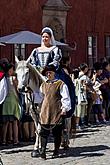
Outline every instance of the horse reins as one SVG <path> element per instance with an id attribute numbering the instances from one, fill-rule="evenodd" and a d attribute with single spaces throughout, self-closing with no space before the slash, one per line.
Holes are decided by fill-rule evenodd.
<path id="1" fill-rule="evenodd" d="M 39 113 L 36 112 L 34 104 L 34 94 L 32 98 L 32 92 L 31 94 L 32 90 L 31 89 L 31 92 L 29 92 L 30 98 L 26 98 L 32 103 L 32 107 L 33 111 L 35 114 L 38 122 L 42 128 L 49 131 L 55 128 L 57 124 L 60 124 L 62 120 L 62 118 L 60 114 L 57 118 L 57 120 L 53 126 L 50 126 L 50 128 L 48 128 L 41 124 L 41 122 L 39 120 Z"/>

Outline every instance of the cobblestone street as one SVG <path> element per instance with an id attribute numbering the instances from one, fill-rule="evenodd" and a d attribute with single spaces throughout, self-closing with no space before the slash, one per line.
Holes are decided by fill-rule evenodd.
<path id="1" fill-rule="evenodd" d="M 64 153 L 62 157 L 61 158 L 53 159 L 51 157 L 52 155 L 53 143 L 48 143 L 47 154 L 47 160 L 45 161 L 38 157 L 39 158 L 31 158 L 31 152 L 33 148 L 33 146 L 31 143 L 30 145 L 28 144 L 22 145 L 21 143 L 19 147 L 11 147 L 11 145 L 9 150 L 9 145 L 6 149 L 6 147 L 1 147 L 0 150 L 1 156 L 3 163 L 3 165 L 41 165 L 39 164 L 46 165 L 64 165 L 62 164 L 69 165 L 109 165 L 110 163 L 110 157 L 109 159 L 110 153 L 110 126 L 109 124 L 107 125 L 96 126 L 89 128 L 85 129 L 84 131 L 76 134 L 76 138 L 75 140 L 71 139 L 70 142 L 70 147 L 65 153 L 61 148 L 61 153 Z"/>

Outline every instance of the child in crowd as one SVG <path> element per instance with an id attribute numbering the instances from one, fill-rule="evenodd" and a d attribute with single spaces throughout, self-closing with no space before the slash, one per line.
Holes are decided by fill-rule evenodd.
<path id="1" fill-rule="evenodd" d="M 14 77 L 14 68 L 13 64 L 9 63 L 8 63 L 6 67 L 7 73 L 7 75 L 6 80 L 7 78 L 7 83 L 8 89 L 6 98 L 3 104 L 2 118 L 3 120 L 2 137 L 2 144 L 5 145 L 7 143 L 7 134 L 9 131 L 9 138 L 11 139 L 8 139 L 9 141 L 14 143 L 14 145 L 18 144 L 19 140 L 18 142 L 18 121 L 20 118 L 21 111 L 20 110 L 19 102 L 17 92 L 17 79 L 15 75 Z M 10 129 L 10 130 L 8 129 L 9 127 Z"/>
<path id="2" fill-rule="evenodd" d="M 97 96 L 96 99 L 93 104 L 93 110 L 95 117 L 96 124 L 99 124 L 100 122 L 100 117 L 102 121 L 104 123 L 106 123 L 105 116 L 104 114 L 102 105 L 103 101 L 102 93 L 100 89 L 100 88 L 104 81 L 102 80 L 101 82 L 100 77 L 100 76 L 102 73 L 102 68 L 100 64 L 99 66 L 98 62 L 95 66 L 95 70 L 96 72 L 94 75 L 94 86 L 93 87 L 96 92 Z"/>
<path id="3" fill-rule="evenodd" d="M 103 111 L 102 105 L 103 99 L 101 91 L 100 92 L 99 88 L 95 89 L 95 87 L 93 88 L 96 90 L 97 98 L 94 104 L 93 105 L 93 109 L 95 117 L 96 124 L 99 124 L 100 119 L 99 118 L 99 114 L 103 123 L 106 123 L 105 117 Z M 100 85 L 101 85 L 101 84 L 100 83 Z"/>
<path id="4" fill-rule="evenodd" d="M 87 99 L 86 90 L 86 86 L 88 79 L 87 75 L 86 77 L 86 73 L 88 70 L 88 65 L 84 63 L 83 62 L 80 66 L 80 71 L 78 75 L 78 77 L 75 82 L 76 92 L 77 100 L 77 104 L 75 112 L 76 120 L 76 130 L 80 130 L 80 119 L 81 121 L 82 126 L 84 126 L 85 122 L 85 117 L 87 114 L 86 110 L 87 108 Z"/>

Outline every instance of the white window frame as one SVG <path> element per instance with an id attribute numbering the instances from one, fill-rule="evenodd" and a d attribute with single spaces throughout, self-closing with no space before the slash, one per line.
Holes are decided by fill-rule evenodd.
<path id="1" fill-rule="evenodd" d="M 108 35 L 106 35 L 105 38 L 105 55 L 106 57 L 110 57 L 110 34 Z"/>
<path id="2" fill-rule="evenodd" d="M 89 66 L 93 66 L 93 65 L 97 60 L 97 36 L 95 35 L 88 35 L 87 40 L 87 45 L 88 49 L 87 47 L 88 51 L 88 62 Z"/>
<path id="3" fill-rule="evenodd" d="M 18 58 L 18 56 L 22 56 L 23 58 L 24 59 L 25 59 L 25 55 L 26 49 L 25 50 L 26 46 L 25 44 L 14 44 L 14 53 Z"/>

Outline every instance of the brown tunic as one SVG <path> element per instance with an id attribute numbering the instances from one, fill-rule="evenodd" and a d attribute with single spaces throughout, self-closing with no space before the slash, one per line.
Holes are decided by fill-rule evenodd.
<path id="1" fill-rule="evenodd" d="M 55 124 L 58 120 L 60 118 L 61 108 L 61 98 L 62 98 L 60 94 L 60 90 L 62 86 L 64 83 L 63 81 L 59 80 L 52 82 L 47 82 L 42 84 L 42 92 L 44 95 L 44 99 L 42 104 L 40 116 L 41 124 Z"/>

